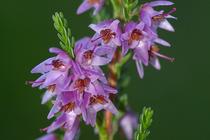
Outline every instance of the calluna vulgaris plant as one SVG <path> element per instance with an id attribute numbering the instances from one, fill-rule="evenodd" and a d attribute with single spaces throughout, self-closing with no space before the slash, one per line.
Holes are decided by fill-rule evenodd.
<path id="1" fill-rule="evenodd" d="M 138 74 L 142 79 L 144 75 L 144 66 L 152 65 L 155 69 L 160 70 L 159 57 L 171 61 L 175 59 L 167 56 L 160 53 L 159 45 L 168 47 L 172 46 L 168 42 L 160 38 L 157 31 L 159 28 L 174 32 L 174 29 L 167 19 L 177 19 L 171 15 L 177 9 L 175 8 L 168 12 L 162 10 L 158 11 L 154 9 L 159 6 L 170 6 L 175 3 L 165 0 L 148 2 L 140 5 L 138 0 L 84 0 L 77 10 L 77 14 L 81 14 L 93 8 L 93 24 L 88 25 L 93 31 L 93 36 L 80 39 L 75 42 L 70 29 L 68 27 L 67 22 L 62 13 L 55 13 L 53 16 L 54 26 L 58 33 L 61 49 L 57 48 L 50 48 L 49 52 L 54 53 L 56 56 L 47 59 L 32 69 L 31 73 L 39 73 L 43 74 L 37 80 L 28 82 L 34 87 L 38 87 L 46 90 L 42 98 L 42 104 L 48 103 L 51 109 L 47 117 L 49 119 L 54 118 L 54 122 L 44 129 L 40 129 L 48 134 L 37 140 L 56 140 L 60 139 L 69 140 L 74 140 L 79 138 L 80 123 L 84 122 L 85 124 L 90 125 L 95 129 L 95 133 L 99 135 L 100 140 L 112 140 L 120 127 L 128 140 L 145 140 L 149 133 L 148 129 L 152 122 L 153 109 L 148 108 L 144 108 L 141 116 L 139 126 L 137 115 L 129 108 L 127 97 L 123 92 L 123 88 L 127 87 L 128 79 L 126 72 L 126 64 L 131 58 L 135 61 Z M 101 67 L 108 66 L 108 75 L 107 78 Z M 107 9 L 111 4 L 113 8 L 113 12 L 111 15 Z M 59 129 L 57 136 L 54 132 Z"/>

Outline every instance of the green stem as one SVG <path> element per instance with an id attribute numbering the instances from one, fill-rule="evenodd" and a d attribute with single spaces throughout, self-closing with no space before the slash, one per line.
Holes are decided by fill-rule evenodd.
<path id="1" fill-rule="evenodd" d="M 98 131 L 99 135 L 99 140 L 109 140 L 109 137 L 106 131 L 106 128 L 104 126 L 104 122 L 103 120 L 103 124 L 99 125 L 99 123 L 96 123 L 96 127 Z"/>

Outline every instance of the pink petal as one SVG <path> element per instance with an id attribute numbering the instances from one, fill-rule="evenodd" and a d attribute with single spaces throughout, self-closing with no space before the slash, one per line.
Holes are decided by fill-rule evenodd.
<path id="1" fill-rule="evenodd" d="M 153 67 L 158 70 L 162 69 L 161 68 L 161 66 L 158 58 L 156 57 L 151 57 L 150 62 Z"/>
<path id="2" fill-rule="evenodd" d="M 143 65 L 141 61 L 136 60 L 136 65 L 138 73 L 141 79 L 142 78 L 144 77 L 144 70 Z"/>
<path id="3" fill-rule="evenodd" d="M 52 69 L 52 65 L 51 64 L 53 60 L 55 60 L 56 57 L 53 57 L 49 58 L 38 65 L 31 70 L 31 73 L 42 73 L 43 74 L 51 70 Z"/>
<path id="4" fill-rule="evenodd" d="M 67 115 L 64 113 L 60 115 L 47 129 L 47 132 L 50 133 L 54 131 L 62 126 L 63 126 L 67 119 Z"/>
<path id="5" fill-rule="evenodd" d="M 158 38 L 157 38 L 153 41 L 159 44 L 167 47 L 171 47 L 171 45 L 166 41 L 162 39 Z"/>
<path id="6" fill-rule="evenodd" d="M 174 32 L 175 30 L 171 24 L 166 20 L 165 20 L 161 22 L 160 21 L 159 28 L 160 28 L 164 29 L 168 31 Z"/>
<path id="7" fill-rule="evenodd" d="M 163 1 L 159 0 L 161 1 L 154 1 L 147 4 L 147 5 L 152 7 L 161 6 L 169 6 L 174 4 L 175 3 L 165 0 L 166 1 L 161 0 Z"/>
<path id="8" fill-rule="evenodd" d="M 47 90 L 44 94 L 42 98 L 42 100 L 41 104 L 43 104 L 47 103 L 50 99 L 56 95 L 56 92 L 54 92 Z"/>
<path id="9" fill-rule="evenodd" d="M 87 0 L 84 0 L 84 1 L 79 7 L 77 10 L 77 14 L 82 14 L 83 13 L 93 7 L 92 6 L 92 5 L 89 4 Z"/>

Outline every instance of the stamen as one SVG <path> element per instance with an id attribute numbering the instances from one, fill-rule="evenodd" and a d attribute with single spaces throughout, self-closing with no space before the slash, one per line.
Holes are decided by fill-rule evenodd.
<path id="1" fill-rule="evenodd" d="M 40 131 L 43 132 L 47 131 L 48 129 L 48 127 L 44 128 L 41 128 Z"/>
<path id="2" fill-rule="evenodd" d="M 91 40 L 92 43 L 96 41 L 101 38 L 103 37 L 101 36 L 99 36 L 99 37 L 93 40 Z"/>
<path id="3" fill-rule="evenodd" d="M 43 80 L 39 81 L 26 81 L 25 83 L 26 85 L 31 84 L 39 84 L 44 82 L 46 80 Z"/>
<path id="4" fill-rule="evenodd" d="M 49 91 L 54 92 L 56 87 L 56 84 L 54 84 L 47 87 L 48 92 Z"/>
<path id="5" fill-rule="evenodd" d="M 87 50 L 89 51 L 86 51 L 83 55 L 86 60 L 91 60 L 93 57 L 93 51 L 91 50 Z"/>
<path id="6" fill-rule="evenodd" d="M 65 105 L 61 108 L 61 111 L 68 112 L 72 111 L 75 107 L 75 103 L 73 102 L 71 102 Z"/>
<path id="7" fill-rule="evenodd" d="M 152 20 L 156 22 L 160 22 L 166 18 L 168 16 L 176 11 L 176 8 L 173 8 L 172 10 L 167 13 L 162 14 L 158 15 L 152 17 Z"/>
<path id="8" fill-rule="evenodd" d="M 91 5 L 93 5 L 99 3 L 101 2 L 98 0 L 88 0 L 88 3 Z"/>
<path id="9" fill-rule="evenodd" d="M 166 56 L 154 51 L 151 51 L 153 54 L 162 58 L 170 61 L 173 62 L 175 61 L 175 58 L 173 58 Z"/>
<path id="10" fill-rule="evenodd" d="M 134 29 L 131 34 L 130 38 L 129 38 L 128 42 L 129 46 L 132 42 L 132 41 L 136 40 L 134 41 L 137 41 L 141 39 L 143 34 L 142 35 L 142 31 L 138 29 Z"/>
<path id="11" fill-rule="evenodd" d="M 176 12 L 176 8 L 173 8 L 172 10 L 167 13 L 163 14 L 164 18 L 165 17 L 175 12 Z"/>
<path id="12" fill-rule="evenodd" d="M 74 87 L 80 92 L 78 93 L 83 93 L 85 89 L 89 84 L 90 83 L 90 79 L 88 78 L 84 78 L 86 79 L 78 79 L 75 83 Z"/>
<path id="13" fill-rule="evenodd" d="M 44 65 L 51 65 L 56 69 L 64 69 L 65 67 L 65 66 L 61 60 L 57 59 L 58 60 L 53 60 L 52 63 L 48 64 L 47 63 Z"/>
<path id="14" fill-rule="evenodd" d="M 103 95 L 96 95 L 98 96 L 95 95 L 91 97 L 90 100 L 90 105 L 93 105 L 98 103 L 103 105 L 104 104 L 108 103 L 108 102 Z"/>
<path id="15" fill-rule="evenodd" d="M 63 63 L 61 60 L 54 60 L 53 59 L 52 64 L 55 68 L 59 68 L 65 65 Z"/>

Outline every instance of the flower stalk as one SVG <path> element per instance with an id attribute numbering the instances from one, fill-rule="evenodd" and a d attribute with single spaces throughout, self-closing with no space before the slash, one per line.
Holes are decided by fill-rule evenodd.
<path id="1" fill-rule="evenodd" d="M 116 69 L 117 69 L 116 64 L 120 62 L 121 58 L 121 53 L 118 49 L 115 53 L 113 58 L 111 62 L 108 66 L 108 72 L 109 70 L 108 79 L 109 85 L 114 88 L 116 88 L 118 83 L 117 84 L 118 79 L 118 75 Z M 109 136 L 113 136 L 112 131 L 113 133 L 112 129 L 113 131 L 112 120 L 112 113 L 110 111 L 106 111 L 105 114 L 106 129 L 107 133 Z M 110 98 L 113 102 L 115 100 L 115 96 L 116 95 L 112 94 L 111 93 Z M 112 140 L 113 138 L 111 137 L 107 140 Z"/>

